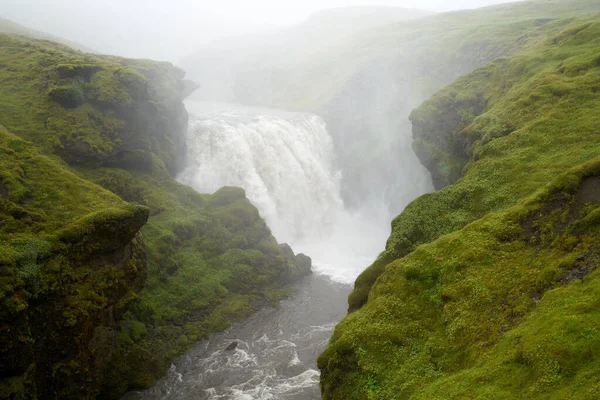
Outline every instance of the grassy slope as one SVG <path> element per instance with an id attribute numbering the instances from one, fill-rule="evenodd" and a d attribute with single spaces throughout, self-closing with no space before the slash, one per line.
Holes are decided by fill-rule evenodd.
<path id="1" fill-rule="evenodd" d="M 224 328 L 266 302 L 277 300 L 284 292 L 283 287 L 299 275 L 298 269 L 278 246 L 255 207 L 250 204 L 241 189 L 225 188 L 213 195 L 202 195 L 174 181 L 171 174 L 177 167 L 177 158 L 181 155 L 187 118 L 181 99 L 191 87 L 182 80 L 183 72 L 166 63 L 86 55 L 54 43 L 0 34 L 0 58 L 5 67 L 0 70 L 0 121 L 16 135 L 30 142 L 15 142 L 14 146 L 36 147 L 57 160 L 64 169 L 69 169 L 56 155 L 71 163 L 69 174 L 97 183 L 129 201 L 143 204 L 150 209 L 150 219 L 142 230 L 148 262 L 147 288 L 128 300 L 138 299 L 135 306 L 124 315 L 103 393 L 107 397 L 117 397 L 129 387 L 145 387 L 165 372 L 173 358 L 184 351 L 197 339 Z M 73 213 L 85 206 L 77 203 L 84 190 L 74 186 L 71 195 L 74 204 L 66 202 L 64 208 Z M 101 208 L 104 195 L 118 203 L 124 203 L 118 197 L 88 183 L 99 195 L 93 197 Z M 59 213 L 52 213 L 46 229 L 62 226 Z M 61 207 L 53 196 L 48 203 L 57 209 Z"/>
<path id="2" fill-rule="evenodd" d="M 135 199 L 150 207 L 152 215 L 142 232 L 148 248 L 149 270 L 146 288 L 140 293 L 139 300 L 123 322 L 119 340 L 120 351 L 113 361 L 113 373 L 107 382 L 106 394 L 120 393 L 128 386 L 138 388 L 148 386 L 165 372 L 174 358 L 185 351 L 197 340 L 217 331 L 225 329 L 232 323 L 248 315 L 267 302 L 275 302 L 287 292 L 282 288 L 300 274 L 284 255 L 257 210 L 245 197 L 243 190 L 235 188 L 224 188 L 213 195 L 202 195 L 190 188 L 177 183 L 163 170 L 154 171 L 150 174 L 132 174 L 124 170 L 108 169 L 79 170 L 80 174 L 127 198 Z"/>
<path id="3" fill-rule="evenodd" d="M 394 67 L 403 72 L 407 67 L 406 62 L 410 63 L 408 72 L 413 73 L 410 66 L 418 66 L 411 77 L 414 93 L 410 95 L 418 97 L 416 105 L 455 78 L 498 57 L 514 54 L 535 41 L 539 29 L 554 19 L 600 12 L 600 4 L 594 0 L 532 0 L 482 8 L 434 15 L 387 25 L 349 36 L 344 40 L 324 46 L 320 43 L 309 48 L 288 49 L 285 55 L 271 59 L 265 56 L 257 65 L 243 66 L 234 72 L 245 90 L 240 91 L 237 101 L 256 105 L 273 106 L 292 110 L 325 112 L 355 77 L 380 59 L 399 63 Z"/>
<path id="4" fill-rule="evenodd" d="M 597 306 L 600 292 L 600 276 L 595 269 L 600 260 L 598 223 L 599 207 L 600 143 L 598 134 L 600 91 L 600 17 L 569 21 L 560 33 L 551 35 L 517 56 L 496 61 L 460 79 L 423 104 L 412 116 L 416 137 L 426 144 L 430 157 L 448 170 L 465 167 L 459 180 L 444 189 L 417 199 L 393 222 L 393 229 L 384 254 L 358 278 L 349 302 L 352 312 L 338 325 L 327 349 L 319 358 L 324 398 L 367 398 L 371 399 L 430 398 L 597 398 L 600 387 L 598 377 L 600 341 Z"/>
<path id="5" fill-rule="evenodd" d="M 591 12 L 600 12 L 600 4 L 593 0 L 540 0 L 513 3 L 477 9 L 440 14 L 386 26 L 349 38 L 344 44 L 323 50 L 319 55 L 305 59 L 305 64 L 295 64 L 285 85 L 275 88 L 272 103 L 280 107 L 321 112 L 325 109 L 331 107 L 331 103 L 356 75 L 380 58 L 400 62 L 396 68 L 400 71 L 406 70 L 406 63 L 415 67 L 416 71 L 409 70 L 413 84 L 411 96 L 416 96 L 417 104 L 458 76 L 496 58 L 508 56 L 537 43 L 537 37 L 544 36 L 544 30 L 551 29 L 543 26 L 555 19 L 587 14 Z"/>
<path id="6" fill-rule="evenodd" d="M 87 47 L 73 41 L 66 40 L 49 34 L 32 29 L 16 23 L 10 20 L 0 17 L 0 32 L 3 33 L 13 34 L 25 36 L 37 39 L 49 40 L 66 45 L 72 48 L 79 50 L 83 52 L 94 53 L 95 51 Z"/>

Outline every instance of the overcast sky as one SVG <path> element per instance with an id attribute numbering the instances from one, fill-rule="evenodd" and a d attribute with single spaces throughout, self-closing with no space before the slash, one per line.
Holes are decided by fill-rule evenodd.
<path id="1" fill-rule="evenodd" d="M 507 0 L 313 0 L 80 0 L 0 0 L 0 15 L 26 26 L 78 42 L 97 51 L 132 57 L 143 57 L 169 60 L 175 62 L 206 43 L 222 37 L 233 36 L 274 26 L 292 24 L 302 21 L 316 10 L 335 7 L 363 5 L 385 5 L 441 11 L 479 7 L 492 4 L 508 2 Z"/>

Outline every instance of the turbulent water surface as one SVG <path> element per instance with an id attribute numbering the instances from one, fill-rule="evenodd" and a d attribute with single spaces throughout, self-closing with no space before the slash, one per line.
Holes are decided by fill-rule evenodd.
<path id="1" fill-rule="evenodd" d="M 390 216 L 386 204 L 371 197 L 360 209 L 349 210 L 345 208 L 340 189 L 341 172 L 336 162 L 332 141 L 323 120 L 315 115 L 242 107 L 226 104 L 188 102 L 189 120 L 187 166 L 177 179 L 201 192 L 213 192 L 225 185 L 241 186 L 266 220 L 278 241 L 289 243 L 296 252 L 303 252 L 312 257 L 314 275 L 296 284 L 296 295 L 282 302 L 280 308 L 262 310 L 251 318 L 200 343 L 173 364 L 167 376 L 148 391 L 129 393 L 126 400 L 175 399 L 319 399 L 319 373 L 316 367 L 316 358 L 324 348 L 336 322 L 345 314 L 347 296 L 357 275 L 374 260 L 383 247 L 389 233 Z M 237 343 L 235 350 L 225 350 L 231 343 Z"/>
<path id="2" fill-rule="evenodd" d="M 214 335 L 208 340 L 200 342 L 173 364 L 167 376 L 147 391 L 130 393 L 122 400 L 152 400 L 167 399 L 171 400 L 254 399 L 310 400 L 320 398 L 319 385 L 319 373 L 316 367 L 316 358 L 325 346 L 330 336 L 335 322 L 344 315 L 346 308 L 346 298 L 350 289 L 349 285 L 337 284 L 324 277 L 311 276 L 296 284 L 297 293 L 293 298 L 283 301 L 278 309 L 264 309 L 242 323 L 236 325 L 224 332 Z M 226 350 L 233 343 L 238 343 L 235 350 Z"/>

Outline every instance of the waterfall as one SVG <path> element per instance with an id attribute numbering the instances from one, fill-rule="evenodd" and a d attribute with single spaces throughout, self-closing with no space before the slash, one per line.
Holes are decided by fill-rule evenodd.
<path id="1" fill-rule="evenodd" d="M 177 179 L 201 192 L 210 193 L 225 185 L 239 186 L 245 189 L 248 197 L 259 210 L 279 242 L 288 242 L 297 252 L 302 251 L 313 257 L 316 271 L 326 274 L 339 281 L 351 282 L 380 252 L 388 234 L 389 216 L 384 205 L 372 205 L 351 213 L 344 208 L 340 190 L 341 173 L 336 169 L 333 142 L 322 119 L 315 115 L 197 102 L 186 103 L 190 114 L 187 142 L 187 166 Z"/>

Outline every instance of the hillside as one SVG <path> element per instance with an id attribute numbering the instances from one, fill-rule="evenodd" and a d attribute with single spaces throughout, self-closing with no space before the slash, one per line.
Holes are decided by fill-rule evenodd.
<path id="1" fill-rule="evenodd" d="M 290 27 L 279 28 L 259 34 L 252 34 L 220 40 L 182 59 L 179 64 L 194 79 L 203 82 L 202 89 L 193 94 L 195 100 L 222 101 L 245 103 L 252 105 L 274 105 L 261 96 L 270 96 L 282 89 L 279 85 L 287 86 L 289 82 L 278 80 L 286 78 L 287 70 L 304 64 L 324 51 L 342 42 L 349 36 L 377 27 L 399 21 L 411 20 L 432 14 L 431 12 L 393 7 L 358 6 L 328 9 L 317 12 L 301 23 Z M 253 88 L 246 88 L 247 81 L 241 80 L 247 76 L 252 82 Z M 264 86 L 261 90 L 246 93 L 251 97 L 247 99 L 244 91 L 255 89 Z"/>
<path id="2" fill-rule="evenodd" d="M 600 140 L 599 127 L 600 87 L 600 14 L 593 17 L 570 18 L 548 23 L 542 34 L 512 57 L 500 58 L 460 78 L 427 100 L 411 114 L 415 152 L 431 172 L 439 191 L 416 199 L 394 220 L 385 251 L 357 280 L 349 301 L 349 314 L 337 327 L 327 349 L 319 358 L 323 399 L 456 399 L 461 398 L 530 399 L 596 399 L 600 390 L 598 351 L 600 347 L 598 304 L 600 297 L 599 253 L 600 177 Z M 564 11 L 574 9 L 563 4 Z"/>
<path id="3" fill-rule="evenodd" d="M 1 273 L 0 313 L 3 323 L 0 333 L 1 355 L 0 398 L 76 399 L 119 398 L 127 389 L 147 387 L 166 372 L 172 360 L 197 341 L 287 294 L 287 285 L 310 270 L 310 265 L 279 246 L 256 209 L 239 188 L 223 188 L 212 195 L 199 193 L 173 180 L 185 155 L 186 110 L 181 102 L 197 85 L 183 79 L 184 72 L 167 63 L 85 54 L 53 42 L 0 33 L 0 153 L 0 255 Z"/>
<path id="4" fill-rule="evenodd" d="M 77 50 L 88 53 L 96 53 L 96 51 L 76 42 L 68 40 L 49 34 L 32 29 L 16 23 L 10 20 L 0 17 L 0 33 L 14 34 L 42 40 L 48 40 L 66 45 Z"/>

